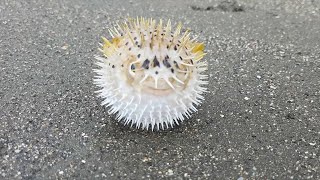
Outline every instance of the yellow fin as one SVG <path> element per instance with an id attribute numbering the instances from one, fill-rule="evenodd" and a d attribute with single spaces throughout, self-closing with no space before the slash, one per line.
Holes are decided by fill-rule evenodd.
<path id="1" fill-rule="evenodd" d="M 192 53 L 202 52 L 203 53 L 205 47 L 203 43 L 194 43 L 193 50 L 192 48 Z"/>
<path id="2" fill-rule="evenodd" d="M 104 37 L 102 37 L 103 41 L 104 41 L 103 48 L 107 48 L 111 46 L 112 45 L 109 40 Z"/>
<path id="3" fill-rule="evenodd" d="M 112 45 L 113 43 L 116 47 L 120 42 L 120 38 L 118 37 L 116 37 L 112 39 Z"/>

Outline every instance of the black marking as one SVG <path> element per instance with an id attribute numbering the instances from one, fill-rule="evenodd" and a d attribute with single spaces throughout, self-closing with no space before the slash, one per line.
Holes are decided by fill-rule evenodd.
<path id="1" fill-rule="evenodd" d="M 141 54 L 138 54 L 137 57 L 140 58 Z"/>
<path id="2" fill-rule="evenodd" d="M 142 66 L 143 68 L 148 69 L 149 69 L 149 66 L 150 62 L 147 58 L 143 63 Z"/>
<path id="3" fill-rule="evenodd" d="M 174 73 L 174 69 L 172 68 L 171 67 L 171 72 Z"/>
<path id="4" fill-rule="evenodd" d="M 125 45 L 127 46 L 129 42 L 128 41 Z"/>
<path id="5" fill-rule="evenodd" d="M 156 55 L 153 61 L 153 66 L 156 67 L 156 66 L 160 67 L 160 64 L 156 57 Z"/>
<path id="6" fill-rule="evenodd" d="M 131 51 L 131 47 L 130 46 L 129 51 Z"/>
<path id="7" fill-rule="evenodd" d="M 138 37 L 134 37 L 134 40 L 138 39 L 136 38 Z"/>
<path id="8" fill-rule="evenodd" d="M 124 67 L 123 63 L 121 66 L 122 67 Z"/>
<path id="9" fill-rule="evenodd" d="M 172 33 L 171 36 L 172 37 L 173 37 Z"/>
<path id="10" fill-rule="evenodd" d="M 133 63 L 131 66 L 131 70 L 135 70 L 135 65 Z"/>
<path id="11" fill-rule="evenodd" d="M 135 44 L 138 45 L 138 41 L 136 41 Z"/>
<path id="12" fill-rule="evenodd" d="M 177 50 L 177 46 L 175 44 L 174 48 L 175 52 Z"/>
<path id="13" fill-rule="evenodd" d="M 160 34 L 163 36 L 164 34 L 165 33 Z"/>
<path id="14" fill-rule="evenodd" d="M 108 65 L 110 66 L 110 62 Z"/>
<path id="15" fill-rule="evenodd" d="M 167 45 L 167 49 L 169 49 L 169 45 Z"/>
<path id="16" fill-rule="evenodd" d="M 178 40 L 179 43 L 182 43 L 180 42 L 182 41 Z"/>
<path id="17" fill-rule="evenodd" d="M 174 63 L 177 69 L 180 69 L 178 64 L 175 60 Z"/>
<path id="18" fill-rule="evenodd" d="M 182 60 L 182 58 L 183 57 L 179 56 L 180 60 Z"/>
<path id="19" fill-rule="evenodd" d="M 142 46 L 138 45 L 138 49 L 139 48 Z"/>
<path id="20" fill-rule="evenodd" d="M 194 64 L 192 59 L 190 60 L 191 64 Z"/>
<path id="21" fill-rule="evenodd" d="M 171 66 L 171 65 L 168 61 L 168 59 L 164 59 L 166 60 L 163 60 L 163 63 L 165 67 L 170 68 Z M 166 55 L 166 57 L 167 57 L 167 56 Z"/>
<path id="22" fill-rule="evenodd" d="M 158 71 L 155 71 L 155 74 L 158 74 Z"/>
<path id="23" fill-rule="evenodd" d="M 115 68 L 115 65 L 112 65 L 112 68 Z"/>

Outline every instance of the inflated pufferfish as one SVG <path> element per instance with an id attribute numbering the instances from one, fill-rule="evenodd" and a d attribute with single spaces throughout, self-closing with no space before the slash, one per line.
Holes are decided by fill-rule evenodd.
<path id="1" fill-rule="evenodd" d="M 182 27 L 180 23 L 174 31 L 171 28 L 171 24 L 170 20 L 164 25 L 162 19 L 158 23 L 152 19 L 136 18 L 138 19 L 130 19 L 114 28 L 109 30 L 112 40 L 110 41 L 104 38 L 101 47 L 102 56 L 96 56 L 97 64 L 100 68 L 94 71 L 98 74 L 94 80 L 97 85 L 103 89 L 96 91 L 104 100 L 101 104 L 110 107 L 109 114 L 116 114 L 117 121 L 124 121 L 124 124 L 130 124 L 143 129 L 165 129 L 176 124 L 191 116 L 191 113 L 197 111 L 196 107 L 204 100 L 203 93 L 206 92 L 206 86 L 208 76 L 202 73 L 207 70 L 207 63 L 200 61 L 205 54 L 203 44 L 195 42 L 195 39 L 190 39 L 190 34 L 188 30 L 181 35 L 180 32 Z"/>

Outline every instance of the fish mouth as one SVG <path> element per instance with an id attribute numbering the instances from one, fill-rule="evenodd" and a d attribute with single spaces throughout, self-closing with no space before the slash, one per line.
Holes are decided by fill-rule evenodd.
<path id="1" fill-rule="evenodd" d="M 171 88 L 162 89 L 151 87 L 146 86 L 142 88 L 142 92 L 143 91 L 147 93 L 159 96 L 165 96 L 171 94 L 173 91 L 173 89 Z"/>
<path id="2" fill-rule="evenodd" d="M 186 84 L 181 84 L 181 83 L 176 81 L 172 78 L 170 78 L 167 80 L 162 79 L 158 79 L 157 81 L 152 77 L 148 77 L 145 81 L 141 82 L 141 79 L 137 79 L 133 80 L 131 85 L 136 89 L 141 92 L 142 92 L 158 96 L 167 96 L 170 94 L 175 93 L 175 92 L 184 90 L 186 88 Z"/>
<path id="3" fill-rule="evenodd" d="M 174 92 L 174 89 L 167 85 L 161 85 L 159 84 L 156 88 L 155 83 L 151 78 L 149 80 L 142 83 L 140 83 L 140 81 L 141 79 L 128 78 L 128 82 L 130 85 L 131 86 L 138 91 L 141 92 L 154 95 L 157 96 L 166 96 Z"/>
<path id="4" fill-rule="evenodd" d="M 124 71 L 127 83 L 139 92 L 145 93 L 157 96 L 167 96 L 171 94 L 178 92 L 176 91 L 181 91 L 185 89 L 188 83 L 190 76 L 186 77 L 182 76 L 173 78 L 174 77 L 165 77 L 165 78 L 158 75 L 158 77 L 148 74 L 143 70 L 140 69 L 142 68 L 136 68 L 141 66 L 137 65 L 135 67 L 135 71 L 131 71 L 130 63 L 129 63 L 124 66 L 127 67 Z M 178 82 L 177 79 L 182 79 Z"/>

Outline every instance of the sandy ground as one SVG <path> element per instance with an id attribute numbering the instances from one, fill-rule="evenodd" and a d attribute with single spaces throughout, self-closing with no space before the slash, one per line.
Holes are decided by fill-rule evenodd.
<path id="1" fill-rule="evenodd" d="M 217 0 L 207 1 L 184 0 L 168 1 L 128 1 L 122 0 L 110 1 L 94 0 L 89 2 L 81 1 L 17 1 L 1 0 L 0 6 L 0 179 L 157 179 L 161 178 L 180 179 L 320 179 L 320 23 L 320 2 L 310 0 L 300 1 L 282 0 L 258 1 L 250 0 L 228 1 Z M 97 48 L 102 36 L 108 36 L 107 28 L 112 26 L 115 21 L 121 21 L 128 16 L 137 16 L 170 19 L 174 22 L 180 21 L 205 43 L 208 54 L 205 59 L 209 62 L 209 91 L 206 95 L 206 101 L 190 119 L 174 129 L 161 132 L 150 132 L 124 127 L 107 114 L 107 109 L 100 106 L 101 99 L 95 97 L 94 91 L 98 89 L 92 83 L 94 63 L 93 56 L 98 53 Z"/>

